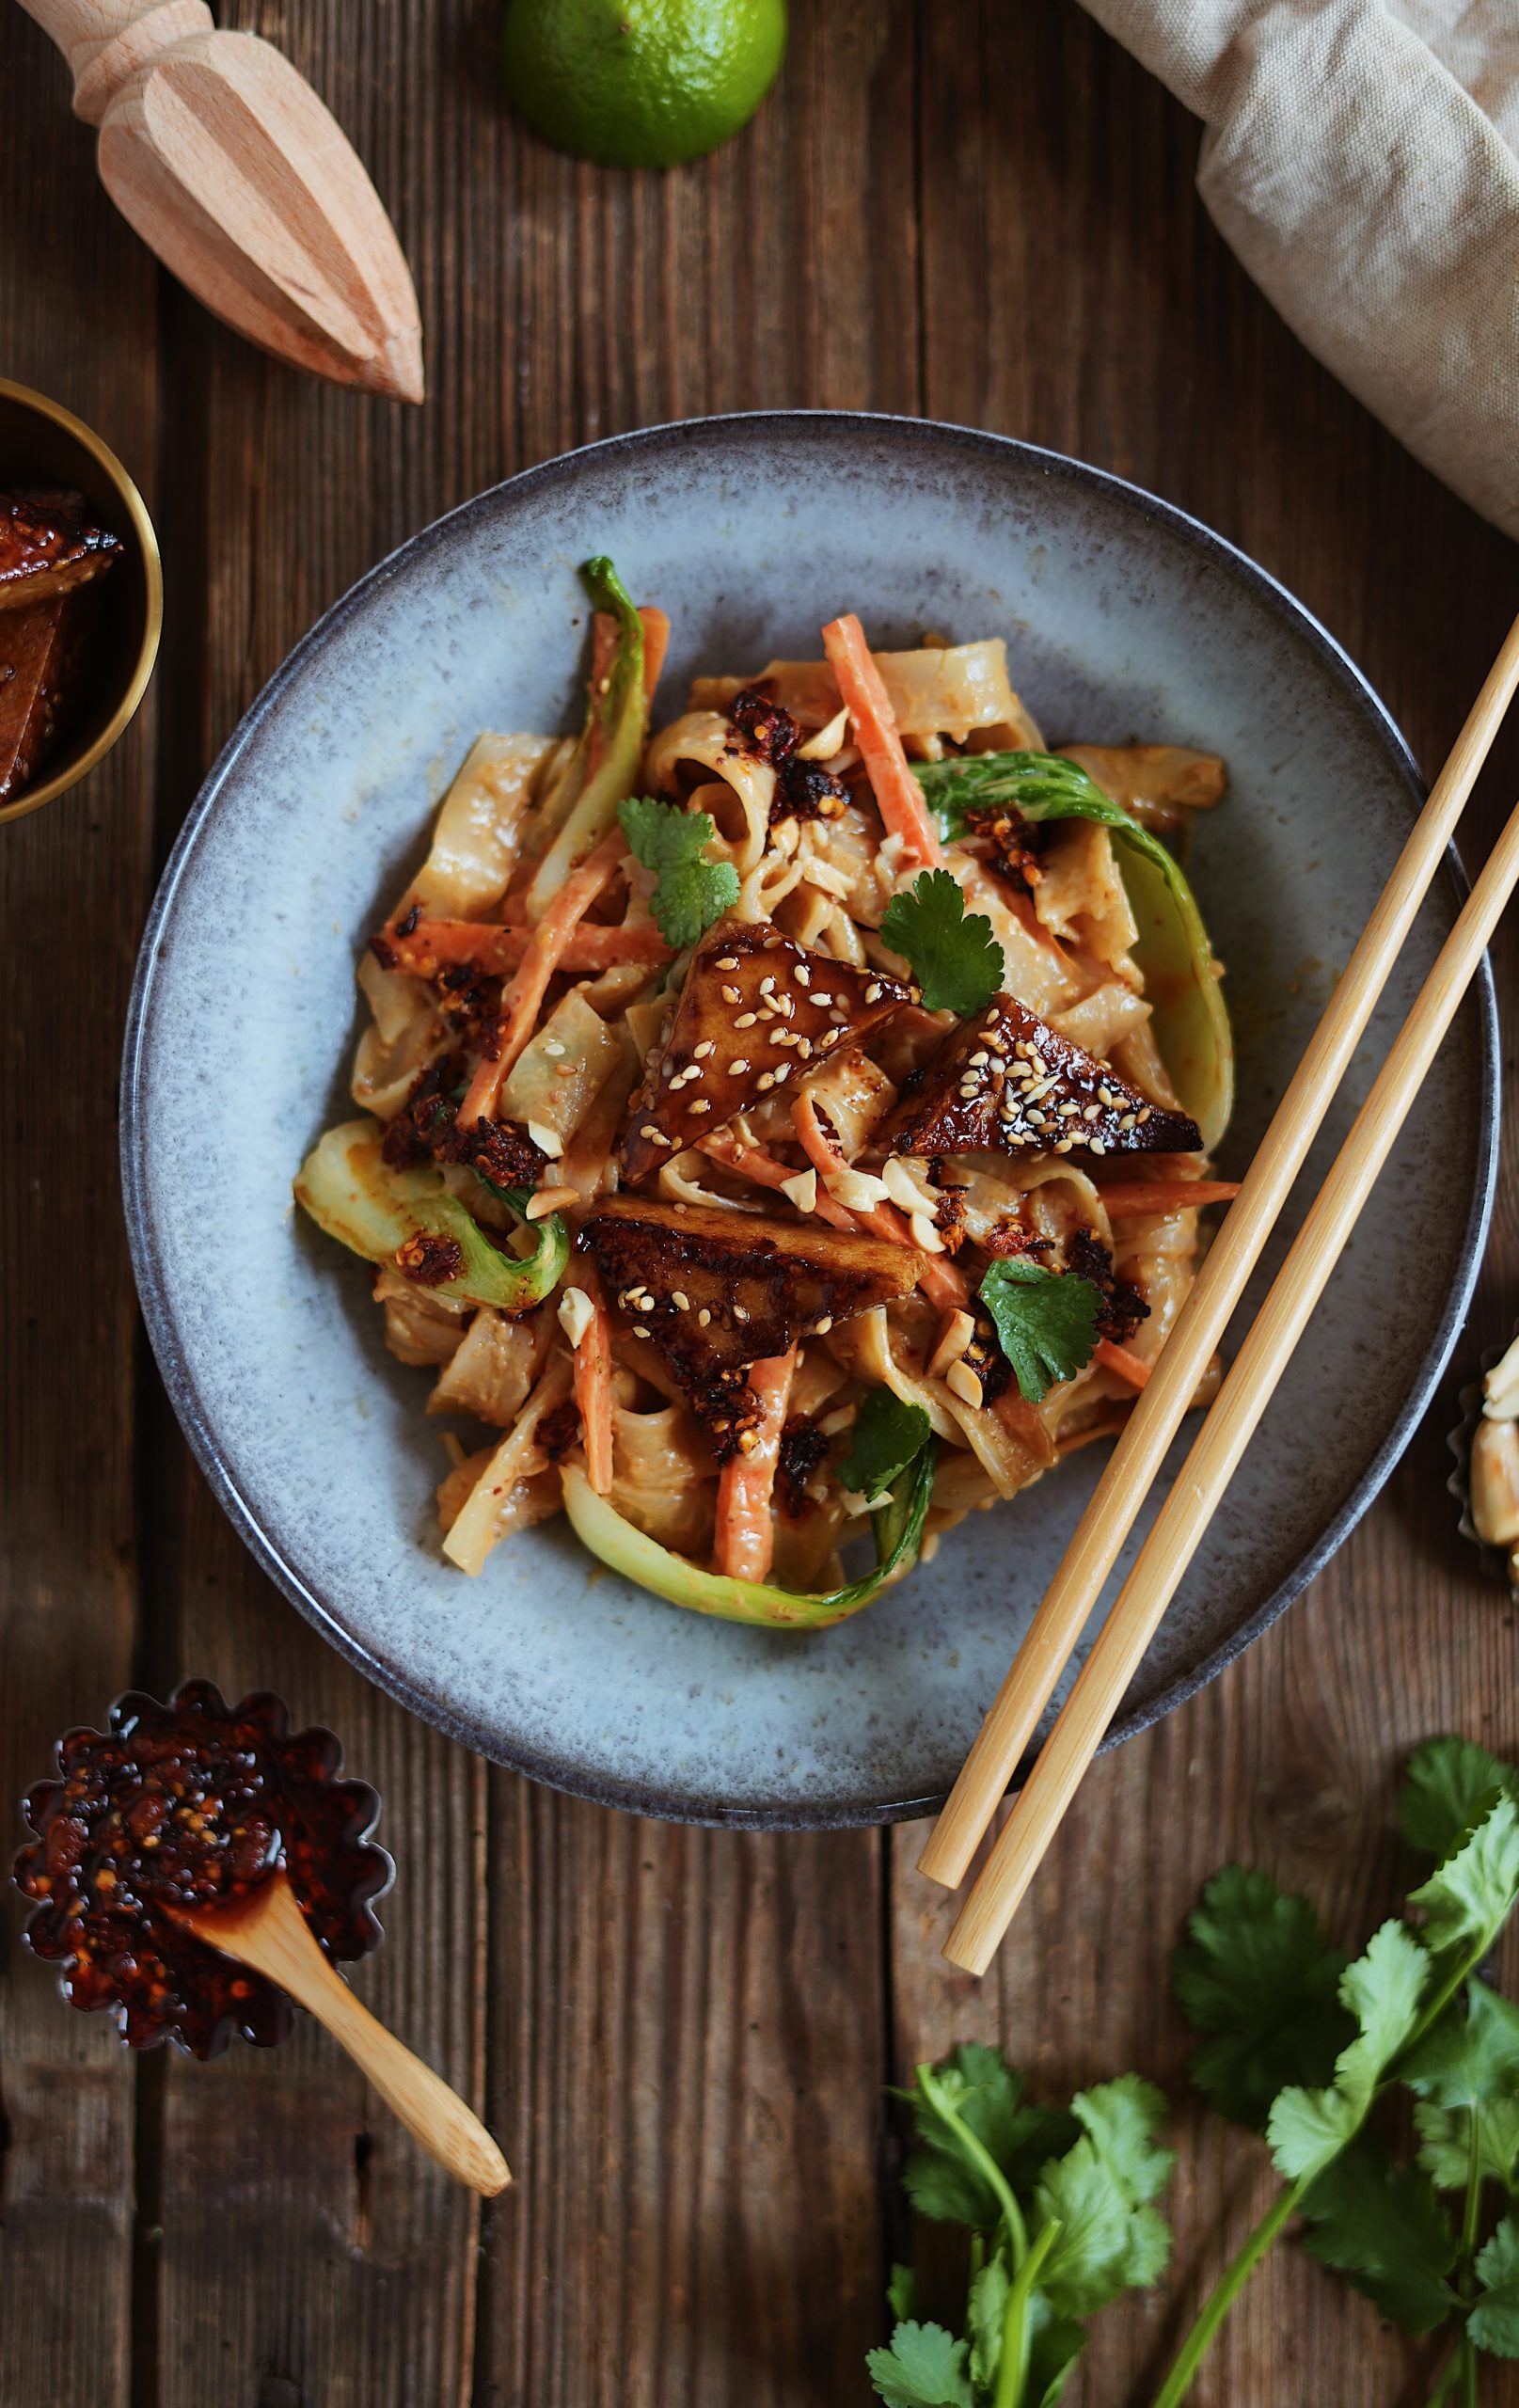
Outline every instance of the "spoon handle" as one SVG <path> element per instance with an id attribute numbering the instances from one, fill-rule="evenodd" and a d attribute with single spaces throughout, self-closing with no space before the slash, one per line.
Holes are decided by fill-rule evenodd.
<path id="1" fill-rule="evenodd" d="M 204 0 L 20 0 L 65 56 L 75 81 L 74 112 L 90 123 L 100 124 L 115 93 L 128 78 L 155 56 L 190 37 L 214 30 L 214 21 Z"/>
<path id="2" fill-rule="evenodd" d="M 254 1893 L 260 1910 L 239 1929 L 226 1914 L 195 1918 L 200 1935 L 266 1975 L 308 2009 L 332 2034 L 418 2141 L 454 2177 L 483 2195 L 495 2195 L 510 2182 L 510 2171 L 495 2141 L 458 2095 L 369 2012 L 325 1957 L 307 1924 L 286 1876 L 277 1874 Z"/>

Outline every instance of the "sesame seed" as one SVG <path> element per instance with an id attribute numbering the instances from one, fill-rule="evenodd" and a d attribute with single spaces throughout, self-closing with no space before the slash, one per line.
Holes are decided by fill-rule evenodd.
<path id="1" fill-rule="evenodd" d="M 635 1323 L 634 1328 L 634 1333 L 636 1337 L 646 1340 L 650 1336 L 650 1331 L 646 1325 Z"/>
<path id="2" fill-rule="evenodd" d="M 1145 1105 L 1136 1115 L 1137 1125 L 1144 1125 L 1151 1117 L 1151 1107 Z"/>
<path id="3" fill-rule="evenodd" d="M 542 1050 L 550 1057 L 559 1057 L 563 1055 L 565 1049 L 563 1043 L 558 1040 L 545 1038 Z"/>
<path id="4" fill-rule="evenodd" d="M 731 956 L 718 958 L 716 965 L 720 970 L 730 971 L 736 970 L 739 966 L 737 958 Z"/>
<path id="5" fill-rule="evenodd" d="M 747 1323 L 751 1317 L 747 1308 L 736 1303 L 732 1307 L 734 1317 L 736 1321 Z"/>
<path id="6" fill-rule="evenodd" d="M 709 1325 L 712 1316 L 709 1308 L 703 1307 L 699 1310 L 697 1318 L 699 1326 L 705 1327 Z"/>
<path id="7" fill-rule="evenodd" d="M 1107 1149 L 1103 1140 L 1100 1136 L 1094 1135 L 1089 1142 L 1089 1151 L 1096 1156 L 1103 1156 Z"/>
<path id="8" fill-rule="evenodd" d="M 969 1057 L 971 1068 L 985 1068 L 989 1061 L 989 1054 L 985 1049 L 973 1052 Z"/>
<path id="9" fill-rule="evenodd" d="M 882 991 L 880 981 L 872 981 L 866 988 L 864 991 L 864 1000 L 867 1005 L 875 1004 L 879 998 Z"/>
<path id="10" fill-rule="evenodd" d="M 774 993 L 776 981 L 772 974 L 762 978 L 760 985 L 760 992 L 764 995 L 770 995 Z"/>
<path id="11" fill-rule="evenodd" d="M 723 1000 L 732 1003 L 736 1003 L 741 1000 L 740 989 L 725 984 L 720 987 L 720 992 Z"/>
<path id="12" fill-rule="evenodd" d="M 796 974 L 799 981 L 804 988 L 810 986 L 811 974 L 809 968 L 805 963 L 798 963 L 796 970 Z"/>
<path id="13" fill-rule="evenodd" d="M 694 1115 L 698 1115 L 709 1113 L 711 1109 L 710 1100 L 704 1098 L 692 1100 L 688 1108 Z"/>
<path id="14" fill-rule="evenodd" d="M 828 1335 L 832 1326 L 832 1317 L 825 1315 L 813 1325 L 813 1334 L 820 1336 Z"/>
<path id="15" fill-rule="evenodd" d="M 736 1020 L 734 1025 L 739 1028 L 749 1027 L 755 1024 L 757 1018 L 757 1014 L 752 1011 L 739 1015 Z"/>
<path id="16" fill-rule="evenodd" d="M 1131 1130 L 1136 1124 L 1136 1115 L 1131 1110 L 1122 1115 L 1119 1124 L 1120 1130 L 1126 1132 Z"/>
<path id="17" fill-rule="evenodd" d="M 769 1090 L 776 1083 L 774 1074 L 768 1070 L 760 1074 L 757 1084 L 760 1090 Z"/>
<path id="18" fill-rule="evenodd" d="M 672 1301 L 678 1311 L 685 1312 L 689 1310 L 689 1299 L 684 1291 L 676 1291 L 672 1292 Z"/>
<path id="19" fill-rule="evenodd" d="M 696 1060 L 704 1060 L 711 1056 L 715 1052 L 715 1042 L 711 1040 L 703 1040 L 693 1049 Z"/>
<path id="20" fill-rule="evenodd" d="M 647 1140 L 657 1140 L 661 1133 L 653 1123 L 645 1123 L 641 1126 L 640 1133 L 641 1136 Z"/>
<path id="21" fill-rule="evenodd" d="M 1100 1117 L 1101 1108 L 1099 1103 L 1093 1102 L 1087 1104 L 1084 1109 L 1082 1117 L 1085 1122 L 1090 1123 L 1097 1121 Z"/>
<path id="22" fill-rule="evenodd" d="M 728 1069 L 731 1074 L 742 1074 L 748 1072 L 751 1067 L 751 1062 L 747 1058 L 737 1057 L 729 1062 Z"/>
<path id="23" fill-rule="evenodd" d="M 819 1008 L 827 1009 L 833 1006 L 835 997 L 830 992 L 818 992 L 810 998 Z"/>

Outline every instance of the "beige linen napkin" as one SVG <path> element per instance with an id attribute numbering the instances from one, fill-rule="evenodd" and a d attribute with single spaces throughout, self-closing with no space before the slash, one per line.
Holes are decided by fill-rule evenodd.
<path id="1" fill-rule="evenodd" d="M 1304 342 L 1436 474 L 1505 531 L 1519 537 L 1519 0 L 1084 0 L 1090 12 L 1205 121 L 1197 184 L 1208 209 L 1236 255 Z"/>

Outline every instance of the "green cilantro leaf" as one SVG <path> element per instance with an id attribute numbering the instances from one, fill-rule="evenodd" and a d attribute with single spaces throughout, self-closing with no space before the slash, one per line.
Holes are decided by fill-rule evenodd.
<path id="1" fill-rule="evenodd" d="M 1021 1395 L 1028 1402 L 1038 1403 L 1052 1385 L 1071 1377 L 1091 1360 L 1098 1339 L 1098 1323 L 1102 1298 L 1096 1285 L 1075 1274 L 1052 1272 L 1024 1255 L 993 1260 L 977 1291 L 992 1316 L 1000 1344 L 1015 1373 Z"/>
<path id="2" fill-rule="evenodd" d="M 1469 1835 L 1421 1887 L 1410 1893 L 1408 1905 L 1422 1909 L 1425 1919 L 1424 1936 L 1429 1948 L 1440 1956 L 1456 1950 L 1479 1962 L 1519 1900 L 1519 1812 L 1511 1797 L 1503 1794 L 1471 1830 Z"/>
<path id="3" fill-rule="evenodd" d="M 1459 2241 L 1427 2175 L 1393 2163 L 1381 2147 L 1363 2138 L 1338 2155 L 1314 2181 L 1301 2206 L 1311 2229 L 1305 2239 L 1307 2251 L 1320 2262 L 1339 2271 L 1385 2314 L 1412 2335 L 1427 2334 L 1449 2316 L 1457 2301 L 1443 2279 L 1455 2264 Z"/>
<path id="4" fill-rule="evenodd" d="M 973 2277 L 968 2298 L 967 2317 L 970 2343 L 970 2371 L 973 2387 L 978 2391 L 992 2392 L 1003 2356 L 1004 2326 L 1011 2283 L 1002 2254 L 994 2254 Z"/>
<path id="5" fill-rule="evenodd" d="M 1000 2176 L 1013 2194 L 1029 2191 L 1044 2160 L 1068 2148 L 1079 2133 L 1072 2116 L 1047 2107 L 1023 2105 L 1024 2080 L 993 2047 L 966 2042 L 936 2067 L 917 2067 L 917 2087 L 908 2095 L 920 2145 L 903 2169 L 903 2185 L 917 2210 L 932 2220 L 959 2222 L 984 2233 L 994 2229 L 1005 2208 L 993 2177 Z"/>
<path id="6" fill-rule="evenodd" d="M 894 2319 L 898 2323 L 917 2319 L 920 2305 L 918 2281 L 912 2266 L 894 2261 L 887 2289 L 887 2299 Z"/>
<path id="7" fill-rule="evenodd" d="M 618 818 L 636 859 L 657 878 L 650 909 L 666 943 L 678 952 L 697 943 L 704 931 L 737 901 L 739 878 L 732 863 L 708 863 L 704 850 L 717 836 L 712 816 L 648 797 L 633 797 L 618 804 Z"/>
<path id="8" fill-rule="evenodd" d="M 1391 1919 L 1375 1933 L 1365 1954 L 1347 1968 L 1339 1985 L 1339 1999 L 1358 2025 L 1358 2035 L 1337 2058 L 1333 2084 L 1323 2087 L 1290 2086 L 1277 2096 L 1267 2123 L 1267 2138 L 1277 2170 L 1290 2180 L 1316 2178 L 1359 2130 L 1381 2078 L 1413 2033 L 1430 1970 L 1430 1957 L 1402 1923 Z"/>
<path id="9" fill-rule="evenodd" d="M 1410 1760 L 1399 1801 L 1399 1822 L 1407 1840 L 1439 1861 L 1448 1856 L 1459 1846 L 1502 1796 L 1519 1798 L 1519 1771 L 1476 1743 L 1457 1736 L 1443 1736 L 1423 1744 Z"/>
<path id="10" fill-rule="evenodd" d="M 963 891 L 949 871 L 941 869 L 922 872 L 906 893 L 894 895 L 879 925 L 882 941 L 908 962 L 928 1010 L 949 1009 L 963 1019 L 974 1016 L 1000 990 L 1005 972 L 1003 952 L 989 919 L 983 913 L 966 913 Z"/>
<path id="11" fill-rule="evenodd" d="M 1072 2108 L 1084 2136 L 1060 2159 L 1044 2166 L 1036 2195 L 1041 2223 L 1058 2220 L 1061 2229 L 1040 2272 L 1039 2286 L 1058 2314 L 1086 2316 L 1111 2302 L 1125 2287 L 1147 2287 L 1157 2279 L 1169 2255 L 1169 2229 L 1150 2203 L 1169 2178 L 1175 2155 L 1151 2138 L 1167 2113 L 1164 2096 L 1152 2085 L 1131 2074 L 1075 2096 Z"/>
<path id="12" fill-rule="evenodd" d="M 1288 2083 L 1324 2085 L 1331 2080 L 1336 2057 L 1354 2035 L 1337 1993 L 1348 1958 L 1328 1944 L 1307 1898 L 1284 1893 L 1262 1872 L 1230 1864 L 1212 1877 L 1187 1924 L 1190 1939 L 1172 1954 L 1172 1988 L 1188 2022 L 1208 2037 L 1188 2062 L 1191 2079 L 1216 2110 L 1255 2130 L 1263 2130 L 1274 2098 Z"/>
<path id="13" fill-rule="evenodd" d="M 1466 2327 L 1472 2338 L 1483 2351 L 1508 2358 L 1519 2357 L 1519 2218 L 1511 2213 L 1505 2217 L 1476 2258 L 1476 2271 L 1483 2287 L 1469 2317 Z"/>
<path id="14" fill-rule="evenodd" d="M 967 2368 L 968 2345 L 937 2324 L 908 2321 L 896 2325 L 890 2349 L 871 2350 L 866 2361 L 873 2386 L 888 2408 L 974 2408 Z"/>
<path id="15" fill-rule="evenodd" d="M 844 1487 L 872 1499 L 885 1493 L 918 1454 L 932 1430 L 929 1416 L 923 1407 L 905 1402 L 885 1386 L 872 1389 L 862 1402 L 851 1434 L 850 1450 L 835 1468 Z"/>
<path id="16" fill-rule="evenodd" d="M 1454 2010 L 1442 2016 L 1400 2066 L 1400 2076 L 1421 2098 L 1448 2110 L 1485 2105 L 1496 2098 L 1519 2096 L 1519 2009 L 1476 1978 L 1467 1985 L 1467 2011 L 1464 2017 Z"/>
<path id="17" fill-rule="evenodd" d="M 1033 2337 L 1025 2398 L 1026 2408 L 1053 2408 L 1085 2343 L 1085 2329 L 1073 2320 L 1057 2316 L 1042 2291 L 1036 2289 L 1030 2301 L 1030 2328 Z"/>
<path id="18" fill-rule="evenodd" d="M 1440 2190 L 1463 2190 L 1470 2172 L 1474 2116 L 1476 2120 L 1476 2162 L 1479 2181 L 1497 2180 L 1512 2194 L 1519 2187 L 1519 2099 L 1498 2099 L 1479 2109 L 1447 2109 L 1423 2101 L 1415 2107 L 1414 2123 L 1419 2137 L 1417 2159 Z"/>

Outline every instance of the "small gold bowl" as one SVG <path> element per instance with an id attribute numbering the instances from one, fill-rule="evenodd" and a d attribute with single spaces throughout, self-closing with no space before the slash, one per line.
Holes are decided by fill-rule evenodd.
<path id="1" fill-rule="evenodd" d="M 0 823 L 14 820 L 46 804 L 85 776 L 122 735 L 142 699 L 154 665 L 162 626 L 162 570 L 156 535 L 140 494 L 120 462 L 98 436 L 60 404 L 21 385 L 0 378 L 0 488 L 13 480 L 69 486 L 85 493 L 97 522 L 122 539 L 123 555 L 102 583 L 104 637 L 84 707 L 65 740 L 31 784 L 0 808 Z"/>

